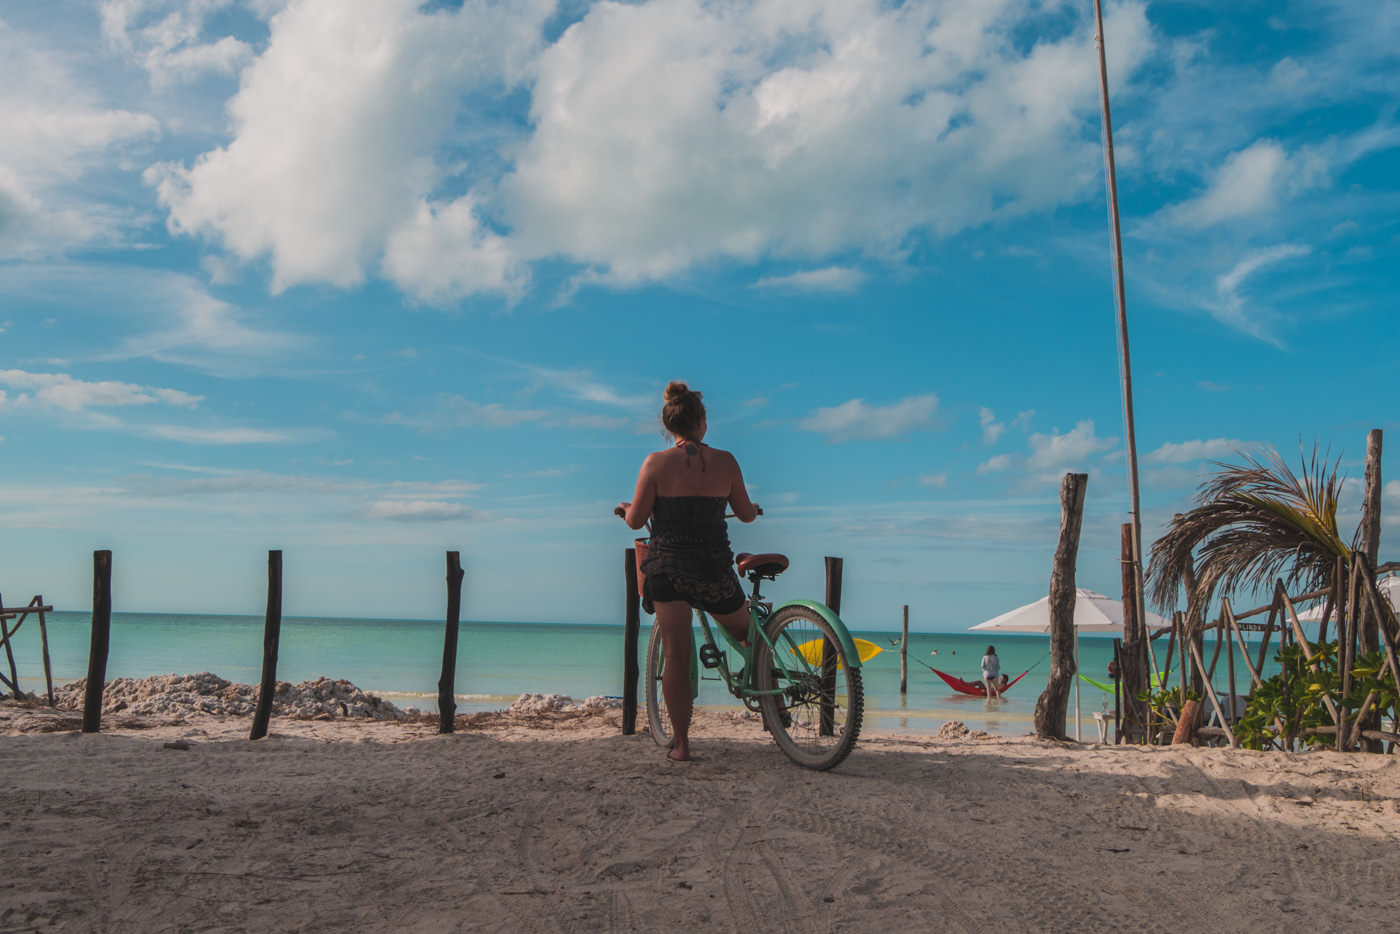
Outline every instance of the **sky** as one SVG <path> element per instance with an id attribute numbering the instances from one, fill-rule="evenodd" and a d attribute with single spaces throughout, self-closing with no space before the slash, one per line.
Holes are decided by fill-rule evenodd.
<path id="1" fill-rule="evenodd" d="M 1046 594 L 1060 522 L 1059 485 L 1067 471 L 1089 474 L 1077 583 L 1116 596 L 1129 489 L 1091 0 L 713 0 L 441 2 L 410 0 L 5 0 L 0 8 L 0 591 L 9 606 L 41 594 L 60 609 L 91 608 L 93 550 L 113 551 L 115 610 L 262 614 L 268 549 L 283 550 L 286 614 L 442 618 L 446 550 L 462 553 L 465 619 L 621 622 L 628 531 L 609 511 L 630 495 L 642 457 L 667 443 L 657 420 L 666 381 L 681 378 L 705 394 L 712 444 L 735 453 L 764 518 L 730 530 L 736 550 L 786 552 L 794 563 L 769 596 L 822 598 L 824 555 L 844 558 L 843 617 L 857 630 L 898 629 L 905 604 L 914 630 L 957 631 Z M 1348 476 L 1342 526 L 1355 528 L 1368 430 L 1387 431 L 1382 560 L 1400 558 L 1400 435 L 1395 410 L 1400 249 L 1400 126 L 1396 116 L 1400 2 L 1124 0 L 1104 8 L 1144 532 L 1148 546 L 1219 462 L 1275 448 L 1294 464 L 1316 444 Z"/>

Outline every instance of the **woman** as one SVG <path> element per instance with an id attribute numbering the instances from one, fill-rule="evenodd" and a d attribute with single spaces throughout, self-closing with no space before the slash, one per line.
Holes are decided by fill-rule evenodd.
<path id="1" fill-rule="evenodd" d="M 652 522 L 648 552 L 640 568 L 645 576 L 645 595 L 655 606 L 655 625 L 660 627 L 665 658 L 662 687 L 675 738 L 667 757 L 681 762 L 691 759 L 688 738 L 692 709 L 688 654 L 692 651 L 691 604 L 701 607 L 739 641 L 746 640 L 749 622 L 747 601 L 735 569 L 725 523 L 726 506 L 744 523 L 752 522 L 762 511 L 750 501 L 738 463 L 732 455 L 702 443 L 707 431 L 706 411 L 699 394 L 682 382 L 673 380 L 666 388 L 660 421 L 674 442 L 669 448 L 648 455 L 641 466 L 632 502 L 619 504 L 614 511 L 634 530 Z"/>
<path id="2" fill-rule="evenodd" d="M 981 661 L 981 670 L 987 698 L 989 702 L 994 699 L 999 701 L 1001 697 L 998 681 L 1000 677 L 1000 663 L 994 647 L 989 645 L 984 656 Z"/>

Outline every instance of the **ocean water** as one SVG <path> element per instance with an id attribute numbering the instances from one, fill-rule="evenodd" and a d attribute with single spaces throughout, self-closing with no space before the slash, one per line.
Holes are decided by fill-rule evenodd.
<path id="1" fill-rule="evenodd" d="M 897 632 L 857 632 L 885 650 L 863 665 L 867 724 L 875 729 L 930 733 L 952 719 L 998 735 L 1019 735 L 1033 730 L 1033 710 L 1049 674 L 1049 636 L 910 633 L 907 692 L 899 692 L 900 664 Z M 624 637 L 623 626 L 514 622 L 463 622 L 460 627 L 455 683 L 459 713 L 501 709 L 524 692 L 565 694 L 575 698 L 622 694 Z M 445 626 L 443 621 L 287 617 L 282 622 L 277 673 L 279 680 L 297 682 L 322 676 L 346 679 L 399 705 L 435 712 Z M 113 613 L 107 678 L 210 671 L 230 681 L 254 684 L 260 679 L 263 626 L 262 617 L 179 614 Z M 89 613 L 60 612 L 47 615 L 49 652 L 56 686 L 86 675 L 91 618 Z M 996 645 L 1003 671 L 1013 677 L 1030 671 L 997 706 L 950 690 L 927 666 L 973 681 L 980 677 L 979 662 L 989 642 Z M 44 684 L 38 623 L 31 616 L 13 638 L 21 688 L 42 694 Z M 1082 636 L 1078 670 L 1103 682 L 1113 646 L 1109 637 Z M 1092 713 L 1113 710 L 1113 696 L 1080 682 L 1081 735 L 1087 739 L 1096 735 Z M 704 680 L 698 702 L 705 707 L 738 709 L 738 704 L 717 680 Z M 637 664 L 642 668 L 649 630 L 643 620 Z M 1223 692 L 1225 684 L 1223 657 L 1215 680 Z M 1070 733 L 1074 731 L 1074 696 L 1070 696 Z M 1157 640 L 1156 649 L 1161 664 L 1166 640 Z M 1241 688 L 1247 676 L 1237 660 Z M 1207 641 L 1207 660 L 1214 645 Z"/>

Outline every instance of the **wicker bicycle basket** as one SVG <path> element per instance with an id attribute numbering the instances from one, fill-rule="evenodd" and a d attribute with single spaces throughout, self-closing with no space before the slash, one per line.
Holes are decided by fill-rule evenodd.
<path id="1" fill-rule="evenodd" d="M 642 570 L 642 563 L 647 556 L 648 546 L 648 538 L 639 538 L 634 540 L 635 557 L 637 570 L 637 586 L 639 595 L 644 595 L 645 576 Z"/>

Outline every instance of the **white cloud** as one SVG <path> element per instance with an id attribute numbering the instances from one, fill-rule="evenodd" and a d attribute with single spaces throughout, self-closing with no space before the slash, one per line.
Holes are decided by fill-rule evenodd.
<path id="1" fill-rule="evenodd" d="M 1013 39 L 1023 8 L 1005 0 L 972 4 L 882 3 L 877 0 L 703 4 L 689 0 L 658 0 L 637 4 L 599 4 L 542 54 L 531 110 L 534 129 L 503 185 L 505 212 L 524 251 L 533 256 L 561 256 L 589 267 L 588 281 L 628 284 L 665 277 L 709 259 L 818 258 L 852 248 L 876 256 L 895 255 L 912 230 L 948 234 L 998 218 L 1019 216 L 1078 199 L 1098 185 L 1096 139 L 1083 129 L 1098 113 L 1090 31 L 1082 28 L 1044 35 L 1028 54 Z M 1115 73 L 1129 76 L 1152 44 L 1143 4 L 1128 2 L 1110 8 Z"/>
<path id="2" fill-rule="evenodd" d="M 948 475 L 947 471 L 921 474 L 918 478 L 919 485 L 929 487 L 941 489 L 947 487 Z"/>
<path id="3" fill-rule="evenodd" d="M 34 35 L 18 33 L 0 19 L 0 126 L 4 126 L 4 143 L 0 150 L 0 257 L 38 257 L 53 254 L 87 242 L 118 239 L 133 215 L 127 204 L 109 208 L 93 201 L 76 183 L 128 146 L 142 145 L 159 136 L 160 126 L 152 115 L 104 106 L 70 74 L 63 55 L 48 48 Z"/>
<path id="4" fill-rule="evenodd" d="M 854 290 L 868 278 L 861 270 L 851 267 L 832 266 L 821 269 L 802 271 L 782 276 L 770 276 L 759 279 L 754 285 L 758 288 L 767 288 L 790 289 L 802 291 L 826 291 L 849 292 Z"/>
<path id="5" fill-rule="evenodd" d="M 1034 433 L 1028 439 L 1031 450 L 1028 463 L 1033 470 L 1041 471 L 1069 467 L 1084 467 L 1093 456 L 1109 450 L 1117 445 L 1117 439 L 1096 437 L 1093 420 L 1086 420 L 1078 423 L 1074 429 L 1064 434 L 1055 429 L 1049 434 Z"/>
<path id="6" fill-rule="evenodd" d="M 462 504 L 433 500 L 399 500 L 391 499 L 375 501 L 365 512 L 366 518 L 399 521 L 422 521 L 426 522 L 445 521 L 474 518 L 480 515 Z"/>
<path id="7" fill-rule="evenodd" d="M 497 242 L 481 229 L 469 199 L 432 200 L 440 186 L 460 187 L 461 163 L 441 165 L 434 159 L 457 118 L 463 96 L 478 88 L 508 86 L 525 78 L 551 4 L 537 0 L 502 5 L 470 0 L 459 9 L 423 11 L 419 0 L 303 0 L 274 15 L 267 49 L 243 70 L 239 91 L 228 103 L 233 138 L 226 146 L 200 155 L 190 167 L 168 163 L 148 171 L 174 231 L 212 238 L 243 260 L 270 257 L 276 292 L 296 283 L 319 281 L 354 286 L 382 256 L 386 271 L 413 292 L 435 300 L 451 292 L 499 288 L 511 279 Z M 445 274 L 431 260 L 444 258 L 450 249 L 461 269 Z M 413 255 L 416 249 L 428 249 L 426 261 Z"/>
<path id="8" fill-rule="evenodd" d="M 1290 156 L 1276 140 L 1259 140 L 1241 151 L 1230 154 L 1214 175 L 1207 190 L 1192 200 L 1164 209 L 1165 216 L 1173 223 L 1192 229 L 1199 229 L 1235 219 L 1250 217 L 1271 211 L 1303 192 L 1326 185 L 1328 178 L 1327 159 L 1317 152 L 1303 151 Z"/>
<path id="9" fill-rule="evenodd" d="M 997 455 L 978 465 L 975 472 L 980 475 L 1004 471 L 1010 467 L 1013 461 L 1012 457 L 1006 453 L 1001 455 Z"/>
<path id="10" fill-rule="evenodd" d="M 916 430 L 929 430 L 937 426 L 932 418 L 939 402 L 934 393 L 908 397 L 889 406 L 870 406 L 861 399 L 854 399 L 835 407 L 819 409 L 798 423 L 798 428 L 826 435 L 829 442 L 887 439 Z"/>
<path id="11" fill-rule="evenodd" d="M 207 42 L 200 42 L 206 17 L 231 5 L 231 0 L 105 0 L 100 8 L 103 36 L 111 46 L 135 61 L 148 72 L 152 86 L 159 88 L 181 79 L 193 78 L 209 72 L 230 75 L 253 54 L 249 45 L 229 35 Z"/>
<path id="12" fill-rule="evenodd" d="M 982 428 L 984 444 L 990 445 L 995 443 L 1005 430 L 1006 425 L 995 421 L 995 414 L 990 408 L 982 407 L 979 412 L 979 423 Z"/>
<path id="13" fill-rule="evenodd" d="M 243 261 L 270 259 L 274 291 L 307 281 L 351 287 L 380 271 L 418 299 L 441 304 L 480 291 L 516 298 L 529 282 L 529 262 L 556 257 L 581 267 L 574 284 L 627 284 L 668 277 L 712 258 L 818 260 L 851 250 L 885 259 L 899 256 L 913 231 L 941 235 L 1078 201 L 1097 187 L 1097 142 L 1084 128 L 1098 119 L 1091 36 L 1082 18 L 1042 32 L 1029 52 L 1016 38 L 1031 10 L 1016 2 L 887 4 L 876 0 L 711 4 L 688 0 L 593 4 L 547 48 L 541 32 L 554 7 L 548 0 L 501 4 L 469 0 L 458 9 L 424 8 L 419 0 L 301 0 L 271 16 L 268 40 L 241 70 L 239 92 L 229 101 L 230 140 L 187 164 L 164 164 L 147 171 L 174 231 L 210 239 Z M 111 40 L 146 61 L 153 76 L 239 66 L 243 49 L 206 33 L 222 0 L 177 7 L 169 0 L 122 0 L 107 7 Z M 1126 83 L 1153 45 L 1143 2 L 1128 0 L 1110 7 L 1113 67 Z M 851 289 L 862 275 L 852 267 L 830 266 L 766 282 L 769 287 Z M 502 87 L 531 89 L 528 125 L 480 112 L 479 97 Z"/>
<path id="14" fill-rule="evenodd" d="M 1145 461 L 1152 464 L 1179 464 L 1208 459 L 1215 460 L 1232 456 L 1252 446 L 1252 442 L 1221 438 L 1208 440 L 1195 440 L 1177 443 L 1166 443 L 1146 456 Z"/>
<path id="15" fill-rule="evenodd" d="M 22 391 L 10 404 L 19 409 L 32 406 L 78 412 L 94 408 L 159 404 L 193 408 L 204 398 L 174 389 L 148 387 L 116 381 L 82 381 L 62 373 L 33 373 L 12 369 L 0 371 L 0 383 Z M 0 394 L 0 405 L 6 398 Z"/>

